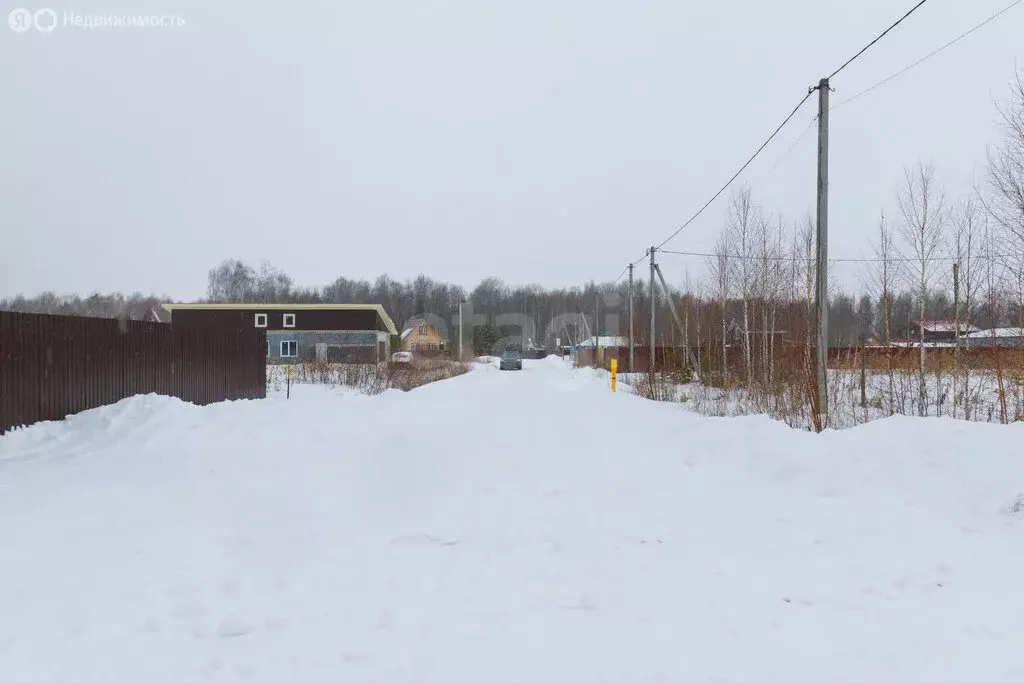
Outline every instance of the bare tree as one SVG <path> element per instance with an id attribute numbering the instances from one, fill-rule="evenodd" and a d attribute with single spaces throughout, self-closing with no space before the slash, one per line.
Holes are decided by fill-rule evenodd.
<path id="1" fill-rule="evenodd" d="M 809 400 L 810 411 L 815 430 L 819 432 L 824 428 L 819 419 L 821 413 L 818 409 L 816 371 L 813 347 L 814 333 L 811 323 L 814 319 L 814 287 L 816 278 L 815 237 L 816 233 L 814 219 L 808 214 L 794 240 L 793 252 L 794 256 L 794 285 L 802 285 L 802 298 L 804 305 L 805 336 L 804 345 L 804 390 Z"/>
<path id="2" fill-rule="evenodd" d="M 716 244 L 711 266 L 716 284 L 717 294 L 721 311 L 721 333 L 722 375 L 721 380 L 724 387 L 728 384 L 727 326 L 727 307 L 731 286 L 731 280 L 730 276 L 731 266 L 729 250 L 729 234 L 722 234 Z"/>
<path id="3" fill-rule="evenodd" d="M 895 282 L 899 279 L 901 262 L 895 246 L 893 233 L 883 212 L 879 220 L 879 233 L 878 242 L 873 245 L 875 257 L 875 270 L 870 276 L 880 296 L 880 336 L 885 348 L 887 366 L 889 415 L 895 414 L 895 381 L 892 357 L 892 325 L 891 320 L 893 289 Z"/>
<path id="4" fill-rule="evenodd" d="M 976 299 L 982 276 L 980 252 L 986 226 L 986 214 L 980 210 L 979 202 L 972 196 L 966 196 L 960 200 L 951 213 L 951 229 L 947 249 L 955 264 L 954 301 L 955 342 L 954 355 L 954 387 L 953 416 L 957 417 L 958 406 L 963 405 L 965 419 L 970 419 L 969 383 L 970 379 L 969 368 L 960 366 L 961 331 L 974 325 Z"/>
<path id="5" fill-rule="evenodd" d="M 1024 270 L 1024 70 L 1016 74 L 1011 86 L 1011 96 L 1004 105 L 997 105 L 1002 140 L 1000 145 L 989 150 L 987 169 L 989 194 L 985 204 L 989 214 L 1001 228 L 1004 248 L 1010 258 L 1008 262 L 1015 270 Z"/>
<path id="6" fill-rule="evenodd" d="M 752 384 L 752 365 L 750 320 L 751 316 L 751 299 L 756 283 L 755 262 L 755 248 L 758 241 L 758 232 L 762 224 L 752 200 L 750 187 L 745 186 L 735 193 L 730 203 L 726 233 L 732 242 L 737 257 L 734 261 L 742 308 L 742 326 L 744 359 L 746 367 L 746 383 L 749 388 Z"/>
<path id="7" fill-rule="evenodd" d="M 702 349 L 703 343 L 702 336 L 701 313 L 703 306 L 703 289 L 701 288 L 697 293 L 695 304 L 695 312 L 694 317 L 695 321 L 697 373 L 698 378 L 703 377 L 704 369 L 702 355 Z"/>
<path id="8" fill-rule="evenodd" d="M 765 298 L 771 310 L 765 317 L 769 340 L 766 348 L 768 368 L 767 381 L 773 386 L 775 382 L 776 362 L 776 341 L 779 306 L 786 294 L 785 281 L 786 272 L 783 252 L 787 237 L 787 230 L 785 222 L 780 216 L 770 237 L 768 229 L 764 230 L 766 237 L 762 251 L 765 268 Z"/>
<path id="9" fill-rule="evenodd" d="M 904 186 L 898 194 L 898 204 L 903 220 L 900 230 L 912 257 L 914 283 L 918 291 L 920 337 L 919 342 L 919 415 L 928 415 L 928 400 L 925 370 L 925 327 L 926 307 L 930 285 L 936 274 L 936 257 L 941 246 L 948 214 L 943 193 L 936 186 L 933 166 L 920 163 L 912 170 L 906 170 Z"/>
<path id="10" fill-rule="evenodd" d="M 682 299 L 683 309 L 683 343 L 689 350 L 690 346 L 689 324 L 690 318 L 690 309 L 694 300 L 692 293 L 692 285 L 688 268 L 685 273 L 684 288 L 685 294 Z"/>

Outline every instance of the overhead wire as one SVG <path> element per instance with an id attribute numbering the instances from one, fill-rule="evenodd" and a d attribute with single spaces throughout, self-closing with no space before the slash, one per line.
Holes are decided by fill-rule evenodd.
<path id="1" fill-rule="evenodd" d="M 786 151 L 769 170 L 765 173 L 763 177 L 769 176 L 777 170 L 790 156 L 799 144 L 812 129 L 817 120 L 817 114 L 809 122 L 807 126 L 801 133 L 791 144 Z M 1018 1 L 1024 2 L 1023 0 Z"/>
<path id="2" fill-rule="evenodd" d="M 746 169 L 778 134 L 786 124 L 790 121 L 809 98 L 816 88 L 812 86 L 793 110 L 740 168 L 697 212 L 660 244 L 655 249 L 660 249 L 689 225 L 707 209 Z M 829 75 L 828 80 L 832 79 L 861 56 L 925 4 L 928 0 L 920 0 L 919 2 L 833 72 Z"/>
<path id="3" fill-rule="evenodd" d="M 900 76 L 919 65 L 929 60 L 1003 15 L 1016 6 L 1021 4 L 1024 0 L 1016 0 L 1009 5 L 984 20 L 928 54 L 857 94 L 830 107 L 830 111 L 860 98 Z"/>
<path id="4" fill-rule="evenodd" d="M 703 213 L 750 165 L 793 117 L 810 97 L 813 91 L 809 90 L 799 102 L 750 157 L 729 179 L 701 208 L 667 238 L 654 248 L 659 250 Z"/>
<path id="5" fill-rule="evenodd" d="M 921 0 L 916 5 L 909 10 L 880 34 L 828 76 L 829 81 L 866 52 L 927 2 L 927 0 Z"/>
<path id="6" fill-rule="evenodd" d="M 776 137 L 779 133 L 792 119 L 811 96 L 817 87 L 812 86 L 794 108 L 718 191 L 678 228 L 653 249 L 657 251 L 686 255 L 709 256 L 715 255 L 696 252 L 676 252 L 664 250 L 664 246 L 698 218 L 715 200 L 722 195 Z M 930 54 L 859 94 L 830 108 L 830 111 L 835 108 L 864 95 L 946 49 L 1000 16 L 1024 0 L 1016 0 L 1015 2 Z M 827 80 L 833 79 L 912 15 L 928 1 L 921 0 L 912 7 L 829 75 Z M 805 130 L 797 137 L 783 156 L 772 168 L 769 173 L 773 172 L 792 152 L 818 119 L 816 115 Z M 829 259 L 830 262 L 865 261 L 862 259 Z M 650 255 L 649 249 L 644 257 L 630 264 L 635 265 Z M 628 265 L 615 281 L 618 282 L 628 270 Z"/>
<path id="7" fill-rule="evenodd" d="M 635 266 L 647 259 L 650 256 L 649 251 L 645 251 L 645 253 L 643 256 L 627 265 L 619 275 L 613 282 L 612 285 L 617 284 L 628 271 L 631 266 Z"/>
<path id="8" fill-rule="evenodd" d="M 816 257 L 784 256 L 776 256 L 759 254 L 753 255 L 689 251 L 660 250 L 658 253 L 683 256 L 715 258 L 724 257 L 729 259 L 744 260 L 779 261 L 793 262 L 798 261 L 814 261 Z M 894 256 L 886 258 L 875 257 L 871 258 L 828 258 L 829 263 L 848 263 L 919 262 L 920 258 L 914 257 Z M 975 255 L 971 257 L 980 260 L 995 260 L 1009 258 L 1007 254 L 993 254 L 991 255 Z M 936 256 L 926 259 L 930 261 L 957 261 L 962 259 L 951 256 Z"/>

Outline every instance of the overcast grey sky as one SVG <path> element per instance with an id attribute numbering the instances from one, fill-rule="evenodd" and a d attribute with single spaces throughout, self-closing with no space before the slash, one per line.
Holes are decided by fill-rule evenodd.
<path id="1" fill-rule="evenodd" d="M 0 294 L 141 289 L 189 299 L 204 294 L 207 270 L 223 258 L 268 259 L 305 285 L 325 284 L 340 275 L 371 278 L 383 272 L 401 280 L 421 273 L 470 286 L 489 274 L 517 283 L 568 286 L 613 278 L 650 244 L 659 242 L 705 201 L 807 91 L 913 4 L 908 0 L 734 0 L 730 2 L 551 0 L 384 0 L 275 3 L 231 0 L 6 1 L 5 9 L 50 7 L 59 15 L 178 14 L 186 25 L 163 28 L 87 28 L 59 25 L 51 34 L 0 29 L 0 126 L 5 131 L 0 167 Z M 892 209 L 903 167 L 921 159 L 933 161 L 950 193 L 967 191 L 995 135 L 993 99 L 1004 97 L 1016 63 L 1024 67 L 1024 4 L 892 83 L 832 114 L 831 253 L 836 257 L 864 255 L 881 209 Z M 856 93 L 944 43 L 1010 2 L 1006 0 L 932 0 L 833 82 L 836 100 Z M 769 174 L 814 115 L 813 99 L 746 176 L 767 211 L 796 218 L 813 208 L 815 135 L 811 133 Z M 726 211 L 722 200 L 667 246 L 680 251 L 712 247 Z M 666 275 L 681 282 L 685 259 L 666 260 Z"/>

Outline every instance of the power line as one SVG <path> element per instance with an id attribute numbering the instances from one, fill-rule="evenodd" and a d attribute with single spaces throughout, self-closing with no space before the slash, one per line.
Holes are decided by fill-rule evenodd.
<path id="1" fill-rule="evenodd" d="M 746 169 L 778 134 L 782 129 L 796 114 L 806 101 L 810 98 L 812 91 L 809 90 L 801 100 L 752 155 L 732 176 L 700 209 L 667 238 L 655 248 L 660 250 L 662 246 L 671 240 L 703 213 Z"/>
<path id="2" fill-rule="evenodd" d="M 619 275 L 613 282 L 612 285 L 617 284 L 628 271 L 630 266 L 635 266 L 641 263 L 649 257 L 649 252 L 645 252 L 643 256 L 627 265 Z"/>
<path id="3" fill-rule="evenodd" d="M 1017 0 L 1004 8 L 942 46 L 879 82 L 851 97 L 831 107 L 830 111 L 856 100 L 898 77 L 917 66 L 937 55 L 958 42 L 972 34 L 989 23 L 997 19 L 1014 7 L 1021 4 L 1024 0 Z"/>
<path id="4" fill-rule="evenodd" d="M 762 177 L 766 178 L 776 171 L 789 157 L 808 132 L 810 132 L 817 121 L 817 114 L 809 122 L 807 126 L 803 131 L 793 142 L 787 150 L 779 159 Z M 1018 2 L 1024 2 L 1024 0 L 1018 0 Z"/>
<path id="5" fill-rule="evenodd" d="M 664 252 L 663 247 L 700 216 L 717 198 L 721 196 L 775 138 L 779 133 L 792 119 L 817 88 L 812 87 L 792 110 L 747 160 L 728 180 L 723 186 L 688 219 L 667 238 L 654 249 Z M 830 75 L 827 80 L 831 80 L 902 23 L 928 1 L 921 0 L 908 11 L 834 71 Z M 878 84 L 851 99 L 859 97 L 933 56 L 996 18 L 1024 0 L 1016 0 L 1014 3 L 945 46 Z M 773 172 L 791 153 L 811 128 L 818 117 L 815 117 L 804 131 L 797 137 L 783 156 L 772 168 L 769 173 Z M 663 253 L 675 253 L 684 255 L 709 256 L 715 255 L 692 252 L 678 252 L 666 251 Z M 864 262 L 865 260 L 829 259 L 829 262 Z M 628 269 L 628 265 L 615 281 L 620 280 Z M 649 255 L 649 253 L 632 264 L 636 265 Z M 836 107 L 843 105 L 850 100 L 839 103 Z"/>
<path id="6" fill-rule="evenodd" d="M 778 134 L 782 129 L 796 114 L 803 105 L 810 97 L 814 90 L 812 87 L 791 112 L 754 153 L 712 197 L 692 216 L 667 238 L 655 248 L 659 249 L 662 247 L 687 227 L 709 207 L 746 169 Z M 921 0 L 908 11 L 830 75 L 829 80 L 833 78 L 911 15 L 919 8 L 924 5 L 927 0 Z M 794 142 L 793 147 L 795 146 L 807 131 Z M 786 157 L 792 151 L 792 147 L 786 154 Z"/>
<path id="7" fill-rule="evenodd" d="M 724 257 L 729 259 L 796 262 L 801 261 L 812 261 L 817 260 L 813 257 L 808 257 L 757 255 L 723 254 L 703 252 L 664 250 L 659 250 L 659 253 L 684 256 L 713 258 Z M 919 262 L 920 258 L 912 257 L 894 257 L 885 258 L 828 258 L 829 263 L 848 263 Z M 1002 254 L 993 254 L 991 255 L 972 255 L 971 258 L 983 261 L 1010 258 L 1012 255 Z M 928 261 L 949 261 L 954 262 L 961 260 L 957 257 L 936 256 L 927 258 Z"/>
<path id="8" fill-rule="evenodd" d="M 917 4 L 908 11 L 899 19 L 891 25 L 869 43 L 830 75 L 827 80 L 832 79 L 879 41 L 886 35 L 905 20 L 918 9 L 925 4 L 928 0 L 921 0 Z"/>

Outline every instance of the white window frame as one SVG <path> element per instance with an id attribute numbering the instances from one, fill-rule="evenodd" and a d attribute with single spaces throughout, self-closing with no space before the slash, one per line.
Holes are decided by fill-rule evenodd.
<path id="1" fill-rule="evenodd" d="M 282 340 L 280 343 L 280 356 L 283 358 L 298 358 L 298 340 Z M 293 344 L 295 345 L 293 354 L 287 354 L 285 351 L 285 344 Z"/>
<path id="2" fill-rule="evenodd" d="M 428 334 L 428 326 L 424 324 L 419 326 L 419 335 L 422 336 L 427 336 Z"/>
<path id="3" fill-rule="evenodd" d="M 268 313 L 256 313 L 254 317 L 255 328 L 268 328 Z"/>
<path id="4" fill-rule="evenodd" d="M 268 338 L 266 341 L 266 357 L 271 357 L 271 342 Z"/>
<path id="5" fill-rule="evenodd" d="M 282 326 L 285 328 L 296 328 L 296 314 L 292 313 L 283 313 Z"/>

